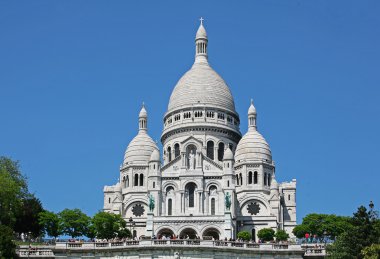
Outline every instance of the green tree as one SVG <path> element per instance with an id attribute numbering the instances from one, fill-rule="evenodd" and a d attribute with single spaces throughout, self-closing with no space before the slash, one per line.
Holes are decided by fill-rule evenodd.
<path id="1" fill-rule="evenodd" d="M 116 236 L 121 238 L 126 237 L 130 237 L 131 235 L 130 231 L 127 229 L 126 222 L 121 216 L 117 214 L 113 214 L 105 212 L 99 212 L 93 216 L 92 222 L 96 233 L 96 237 L 103 239 L 110 239 L 116 237 Z"/>
<path id="2" fill-rule="evenodd" d="M 65 209 L 58 214 L 60 219 L 60 227 L 63 233 L 67 235 L 73 237 L 71 238 L 82 236 L 87 234 L 89 225 L 90 225 L 90 217 L 89 217 L 80 210 L 78 209 L 69 210 L 71 209 Z"/>
<path id="3" fill-rule="evenodd" d="M 276 240 L 279 241 L 284 241 L 288 240 L 289 236 L 288 232 L 287 234 L 285 230 L 277 230 L 276 234 L 275 235 Z"/>
<path id="4" fill-rule="evenodd" d="M 31 232 L 34 237 L 40 236 L 42 233 L 42 228 L 39 222 L 38 217 L 39 213 L 43 211 L 42 205 L 39 199 L 38 199 L 32 195 L 28 195 L 28 197 L 22 200 L 20 209 L 17 214 L 17 218 L 15 224 L 14 231 L 18 233 L 27 233 Z"/>
<path id="5" fill-rule="evenodd" d="M 379 259 L 380 257 L 380 244 L 372 244 L 372 245 L 365 248 L 361 251 L 361 255 L 362 255 L 364 259 Z"/>
<path id="6" fill-rule="evenodd" d="M 303 218 L 302 224 L 296 226 L 293 230 L 294 235 L 299 238 L 303 238 L 306 233 L 319 236 L 317 237 L 329 236 L 334 239 L 337 236 L 344 232 L 348 228 L 350 227 L 350 223 L 348 217 L 337 216 L 332 214 L 331 215 L 325 214 L 320 214 L 312 213 Z"/>
<path id="7" fill-rule="evenodd" d="M 22 199 L 26 197 L 28 193 L 27 184 L 25 176 L 20 173 L 19 167 L 19 163 L 8 158 L 4 157 L 0 157 L 0 224 L 8 226 L 13 228 L 17 218 L 17 215 L 20 210 L 22 203 L 21 204 Z"/>
<path id="8" fill-rule="evenodd" d="M 327 248 L 330 258 L 364 258 L 364 256 L 361 252 L 367 247 L 369 247 L 373 244 L 379 243 L 380 231 L 378 227 L 379 221 L 377 214 L 372 209 L 369 211 L 362 205 L 353 216 L 350 220 L 351 227 L 350 227 L 342 234 L 338 237 L 335 243 Z"/>
<path id="9" fill-rule="evenodd" d="M 53 212 L 47 211 L 46 210 L 42 212 L 38 213 L 39 223 L 45 233 L 50 236 L 56 238 L 60 235 L 62 234 L 62 232 L 60 228 L 60 220 L 58 216 L 58 215 Z"/>
<path id="10" fill-rule="evenodd" d="M 16 246 L 12 239 L 13 239 L 13 232 L 11 228 L 7 226 L 3 225 L 0 225 L 0 259 L 8 259 L 17 258 L 15 251 Z"/>
<path id="11" fill-rule="evenodd" d="M 271 228 L 264 228 L 260 230 L 259 229 L 257 236 L 258 234 L 258 238 L 264 241 L 269 241 L 273 240 L 275 233 L 275 231 Z"/>
<path id="12" fill-rule="evenodd" d="M 247 231 L 242 231 L 238 233 L 237 236 L 239 239 L 244 239 L 242 240 L 247 241 L 251 240 L 251 234 Z"/>

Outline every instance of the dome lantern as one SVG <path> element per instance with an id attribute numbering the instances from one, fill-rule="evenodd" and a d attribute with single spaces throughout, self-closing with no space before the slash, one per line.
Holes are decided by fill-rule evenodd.
<path id="1" fill-rule="evenodd" d="M 143 101 L 142 107 L 139 114 L 139 130 L 145 130 L 146 132 L 147 128 L 147 112 L 145 108 L 144 102 Z"/>
<path id="2" fill-rule="evenodd" d="M 256 114 L 256 109 L 253 104 L 253 99 L 251 99 L 251 104 L 248 110 L 248 125 L 249 129 L 254 129 L 255 131 L 257 127 L 256 122 L 257 112 Z"/>
<path id="3" fill-rule="evenodd" d="M 195 63 L 207 63 L 207 59 L 208 55 L 207 54 L 207 50 L 208 40 L 206 31 L 203 25 L 203 22 L 204 20 L 201 16 L 200 21 L 200 25 L 197 31 L 195 41 L 196 46 L 196 50 Z"/>

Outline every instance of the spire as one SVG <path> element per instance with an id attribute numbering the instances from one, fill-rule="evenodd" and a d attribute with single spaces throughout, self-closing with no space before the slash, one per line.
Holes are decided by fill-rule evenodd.
<path id="1" fill-rule="evenodd" d="M 204 20 L 201 16 L 200 21 L 200 25 L 197 31 L 195 40 L 196 48 L 196 52 L 195 63 L 207 63 L 207 50 L 208 40 L 206 31 L 203 25 L 203 22 Z"/>
<path id="2" fill-rule="evenodd" d="M 146 131 L 147 129 L 147 110 L 146 112 L 144 101 L 142 104 L 142 107 L 139 114 L 139 128 L 140 132 L 142 130 Z"/>
<path id="3" fill-rule="evenodd" d="M 256 124 L 256 116 L 257 118 L 256 108 L 255 108 L 253 103 L 253 99 L 251 99 L 251 103 L 249 108 L 248 111 L 248 124 L 249 130 L 252 129 L 256 130 L 257 125 Z"/>

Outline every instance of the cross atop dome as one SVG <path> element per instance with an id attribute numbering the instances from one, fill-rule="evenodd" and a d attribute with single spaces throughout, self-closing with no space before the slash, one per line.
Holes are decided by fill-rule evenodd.
<path id="1" fill-rule="evenodd" d="M 200 20 L 201 24 L 202 26 L 203 24 L 203 22 L 204 20 L 202 16 L 199 20 Z"/>

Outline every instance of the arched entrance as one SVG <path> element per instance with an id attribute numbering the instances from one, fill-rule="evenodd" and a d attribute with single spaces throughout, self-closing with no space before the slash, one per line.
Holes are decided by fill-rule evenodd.
<path id="1" fill-rule="evenodd" d="M 256 232 L 254 228 L 253 228 L 251 232 L 252 237 L 251 238 L 255 243 L 256 241 Z"/>
<path id="2" fill-rule="evenodd" d="M 157 235 L 157 238 L 160 239 L 164 236 L 167 238 L 168 236 L 171 240 L 174 235 L 173 231 L 170 229 L 168 228 L 164 228 L 160 230 Z"/>
<path id="3" fill-rule="evenodd" d="M 203 239 L 209 240 L 211 239 L 218 240 L 220 239 L 220 235 L 219 231 L 215 228 L 209 228 L 204 231 L 202 237 L 203 235 Z"/>
<path id="4" fill-rule="evenodd" d="M 197 233 L 194 229 L 190 228 L 185 228 L 185 229 L 181 231 L 180 236 L 180 238 L 187 239 L 187 238 L 192 239 L 197 239 Z"/>

